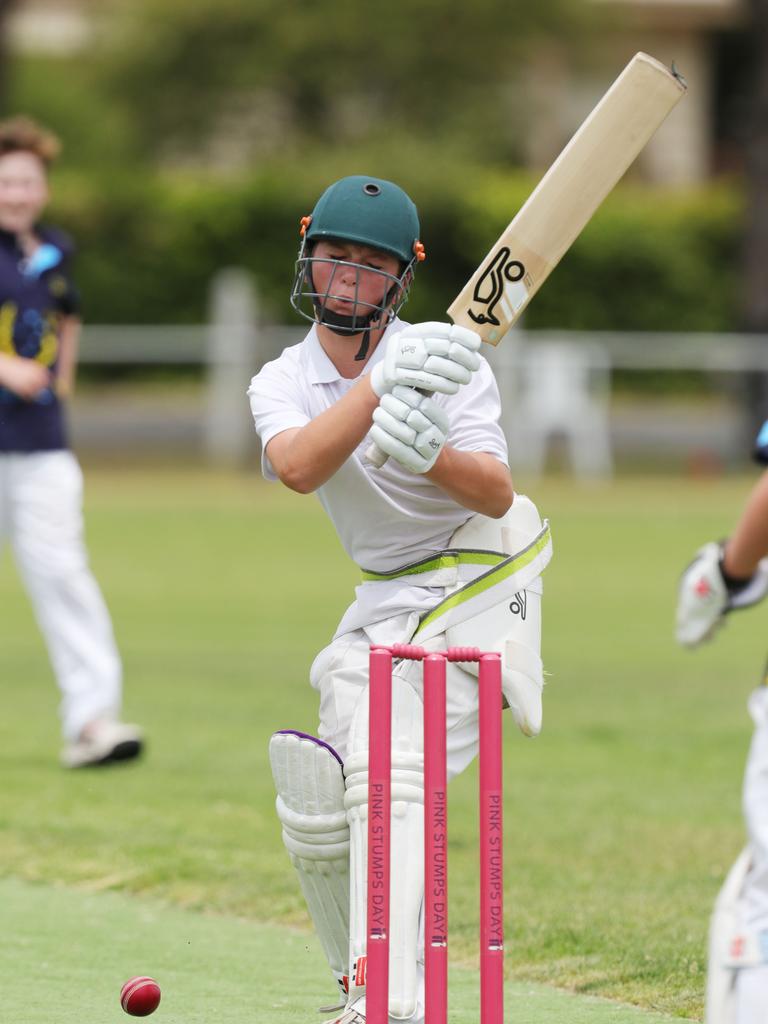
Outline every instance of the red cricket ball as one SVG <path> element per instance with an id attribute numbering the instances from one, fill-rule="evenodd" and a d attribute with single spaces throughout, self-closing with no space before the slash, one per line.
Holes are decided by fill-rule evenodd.
<path id="1" fill-rule="evenodd" d="M 161 996 L 161 991 L 156 981 L 150 977 L 144 976 L 140 976 L 129 979 L 122 987 L 120 997 L 122 1009 L 128 1014 L 139 1017 L 148 1016 L 156 1010 L 160 1002 Z"/>

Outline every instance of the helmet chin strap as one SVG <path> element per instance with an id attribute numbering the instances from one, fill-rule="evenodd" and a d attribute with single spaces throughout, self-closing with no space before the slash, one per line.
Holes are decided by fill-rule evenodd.
<path id="1" fill-rule="evenodd" d="M 315 301 L 315 313 L 318 321 L 334 333 L 341 336 L 352 336 L 363 332 L 360 347 L 354 358 L 355 361 L 363 361 L 367 356 L 370 344 L 370 334 L 374 321 L 381 318 L 387 311 L 394 298 L 398 288 L 396 283 L 389 290 L 385 298 L 385 304 L 383 308 L 374 308 L 367 316 L 345 315 L 336 313 L 326 307 L 324 303 Z M 309 281 L 312 283 L 310 270 Z M 386 322 L 391 318 L 391 312 Z"/>
<path id="2" fill-rule="evenodd" d="M 373 322 L 380 314 L 380 310 L 374 310 L 366 316 L 362 317 L 339 314 L 327 309 L 317 309 L 318 321 L 334 333 L 341 336 L 353 336 L 362 332 L 362 337 L 360 347 L 355 357 L 355 361 L 362 361 L 367 357 L 370 341 L 370 332 Z"/>

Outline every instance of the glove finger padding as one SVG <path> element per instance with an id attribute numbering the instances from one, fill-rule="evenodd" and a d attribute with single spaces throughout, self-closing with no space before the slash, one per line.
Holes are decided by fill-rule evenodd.
<path id="1" fill-rule="evenodd" d="M 406 444 L 375 424 L 371 429 L 370 436 L 379 448 L 409 471 L 418 474 L 426 473 L 431 469 L 440 453 L 442 446 L 440 435 L 426 432 L 418 437 L 416 443 L 412 445 Z"/>
<path id="2" fill-rule="evenodd" d="M 374 412 L 373 417 L 374 423 L 383 431 L 391 437 L 409 446 L 413 445 L 416 439 L 416 430 L 407 424 L 405 420 L 393 415 L 384 408 L 380 406 Z"/>
<path id="3" fill-rule="evenodd" d="M 417 388 L 426 392 L 432 392 L 453 395 L 457 393 L 461 384 L 469 381 L 454 379 L 453 375 L 449 377 L 438 372 L 430 372 L 425 369 L 419 370 L 406 370 L 398 370 L 397 385 Z"/>
<path id="4" fill-rule="evenodd" d="M 369 433 L 379 448 L 414 473 L 425 473 L 433 466 L 445 443 L 449 425 L 447 414 L 434 400 L 408 388 L 397 387 L 391 395 L 384 395 L 379 406 L 373 413 L 374 424 Z"/>
<path id="5" fill-rule="evenodd" d="M 479 350 L 483 341 L 477 332 L 448 322 L 438 321 L 426 321 L 406 326 L 403 331 L 418 337 L 445 338 L 453 342 L 457 342 L 470 349 Z"/>
<path id="6" fill-rule="evenodd" d="M 452 342 L 448 351 L 448 354 L 452 360 L 464 366 L 471 371 L 475 371 L 480 367 L 481 358 L 479 352 L 475 349 L 470 349 L 459 343 Z"/>
<path id="7" fill-rule="evenodd" d="M 399 386 L 394 388 L 392 394 L 384 396 L 381 401 L 380 406 L 388 411 L 394 416 L 412 425 L 411 417 L 414 412 L 418 412 L 430 423 L 438 427 L 443 433 L 448 434 L 449 420 L 446 411 L 432 398 L 408 387 Z"/>
<path id="8" fill-rule="evenodd" d="M 388 339 L 383 359 L 371 370 L 371 385 L 379 398 L 399 384 L 447 394 L 455 394 L 459 385 L 467 383 L 482 361 L 478 353 L 481 342 L 480 336 L 466 328 L 435 322 L 407 326 Z"/>
<path id="9" fill-rule="evenodd" d="M 477 367 L 467 368 L 464 364 L 439 355 L 430 355 L 425 362 L 423 371 L 464 385 L 470 381 L 473 370 Z"/>

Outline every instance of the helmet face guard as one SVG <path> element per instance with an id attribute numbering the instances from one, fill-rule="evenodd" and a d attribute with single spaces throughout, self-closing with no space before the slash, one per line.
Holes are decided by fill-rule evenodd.
<path id="1" fill-rule="evenodd" d="M 314 257 L 307 254 L 308 244 L 305 238 L 297 260 L 291 298 L 292 307 L 307 320 L 321 323 L 339 335 L 354 335 L 386 327 L 406 301 L 412 280 L 412 269 L 416 259 L 415 255 L 398 276 L 373 267 L 345 261 Z M 366 301 L 360 297 L 360 280 L 363 273 L 368 277 L 380 276 L 382 286 L 381 299 L 377 302 Z M 347 267 L 356 271 L 353 296 L 336 294 L 334 284 L 338 274 Z M 315 288 L 313 270 L 320 264 L 331 269 L 326 289 L 321 292 Z M 354 311 L 349 315 L 341 314 L 328 307 L 333 302 L 342 302 Z"/>

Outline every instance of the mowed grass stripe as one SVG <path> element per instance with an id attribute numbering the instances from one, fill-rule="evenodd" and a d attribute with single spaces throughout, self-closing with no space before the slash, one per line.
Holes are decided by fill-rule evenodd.
<path id="1" fill-rule="evenodd" d="M 169 908 L 147 901 L 111 893 L 91 894 L 7 880 L 0 883 L 3 928 L 0 934 L 0 978 L 4 1020 L 16 1024 L 81 1024 L 85 1021 L 124 1024 L 126 1018 L 119 1001 L 121 985 L 130 977 L 146 973 L 159 982 L 163 995 L 155 1020 L 169 1024 L 297 1024 L 318 1019 L 314 1009 L 334 995 L 318 944 L 314 936 L 289 928 Z M 671 1018 L 531 985 L 508 984 L 505 996 L 508 1018 L 522 1024 L 662 1024 Z M 451 968 L 450 1019 L 458 1024 L 474 1024 L 477 1020 L 477 973 L 466 968 Z"/>

